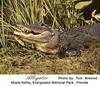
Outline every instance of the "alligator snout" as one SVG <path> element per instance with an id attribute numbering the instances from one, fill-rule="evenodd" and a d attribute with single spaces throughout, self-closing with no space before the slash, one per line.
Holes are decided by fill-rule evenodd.
<path id="1" fill-rule="evenodd" d="M 58 51 L 58 46 L 57 48 L 58 40 L 58 36 L 59 32 L 53 29 L 49 26 L 45 25 L 36 24 L 30 25 L 26 25 L 28 26 L 19 24 L 17 26 L 18 30 L 14 31 L 14 32 L 16 39 L 19 43 L 26 42 L 30 43 L 35 45 L 36 48 L 44 52 L 49 53 L 56 54 Z"/>

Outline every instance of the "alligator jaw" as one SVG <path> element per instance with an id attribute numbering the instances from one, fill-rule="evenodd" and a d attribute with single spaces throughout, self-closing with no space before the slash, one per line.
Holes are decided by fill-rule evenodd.
<path id="1" fill-rule="evenodd" d="M 53 32 L 52 27 L 49 26 L 45 24 L 38 24 L 26 25 L 20 24 L 16 24 L 17 29 L 18 27 L 17 31 L 19 32 L 30 33 L 34 33 L 32 34 L 36 35 L 40 34 L 46 31 L 48 31 L 52 33 L 53 35 Z"/>
<path id="2" fill-rule="evenodd" d="M 44 32 L 40 34 L 36 35 L 35 35 L 31 33 L 30 33 L 26 34 L 28 33 L 14 31 L 14 34 L 19 37 L 19 38 L 23 40 L 23 39 L 27 39 L 27 41 L 31 42 L 29 43 L 33 42 L 31 43 L 38 42 L 45 43 L 49 41 L 53 35 L 49 32 L 47 31 Z"/>
<path id="3" fill-rule="evenodd" d="M 58 49 L 59 50 L 57 46 L 58 41 L 57 43 L 58 38 L 58 34 L 53 36 L 52 34 L 51 36 L 51 33 L 47 31 L 44 32 L 38 35 L 33 35 L 32 33 L 26 34 L 22 32 L 20 32 L 14 31 L 14 33 L 16 36 L 15 37 L 18 42 L 23 46 L 24 46 L 24 42 L 27 42 L 35 45 L 36 48 L 41 51 L 47 53 L 55 54 L 58 53 Z M 50 44 L 53 42 L 55 44 Z"/>

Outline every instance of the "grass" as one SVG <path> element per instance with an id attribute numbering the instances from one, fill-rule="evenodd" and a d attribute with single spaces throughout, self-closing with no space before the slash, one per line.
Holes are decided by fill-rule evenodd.
<path id="1" fill-rule="evenodd" d="M 19 44 L 18 43 L 14 38 L 13 32 L 16 28 L 15 25 L 16 23 L 31 24 L 39 22 L 40 23 L 46 23 L 54 28 L 56 28 L 61 31 L 63 31 L 67 28 L 68 30 L 69 28 L 78 26 L 83 25 L 91 23 L 91 20 L 88 20 L 88 23 L 87 22 L 87 20 L 85 20 L 82 14 L 83 13 L 78 12 L 78 11 L 75 7 L 75 2 L 74 4 L 73 0 L 1 0 L 0 9 L 0 74 L 26 74 L 30 73 L 35 74 L 99 74 L 100 72 L 100 66 L 99 62 L 100 58 L 100 53 L 99 55 L 100 50 L 98 49 L 93 48 L 88 51 L 83 52 L 82 56 L 78 57 L 71 57 L 60 59 L 57 56 L 47 55 L 41 52 L 34 49 L 32 49 L 31 45 L 28 44 L 24 47 Z"/>
<path id="2" fill-rule="evenodd" d="M 18 47 L 11 49 L 13 48 L 6 49 L 6 53 L 5 51 L 4 54 L 0 54 L 1 55 L 0 58 L 0 74 L 99 74 L 100 72 L 100 45 L 93 46 L 93 47 L 89 49 L 91 50 L 87 50 L 83 51 L 81 56 L 77 57 L 65 57 L 67 58 L 60 59 L 56 56 L 52 55 L 48 55 L 39 51 L 34 50 L 25 48 L 20 46 L 21 45 L 17 46 Z"/>
<path id="3" fill-rule="evenodd" d="M 97 51 L 94 51 L 90 50 L 92 51 L 87 51 L 83 52 L 82 56 L 78 57 L 69 57 L 61 59 L 59 59 L 56 57 L 48 56 L 48 58 L 46 54 L 46 58 L 44 54 L 44 56 L 37 56 L 33 54 L 34 55 L 29 56 L 24 54 L 20 52 L 19 56 L 14 54 L 13 56 L 7 56 L 0 58 L 0 73 L 3 74 L 99 74 L 100 72 L 100 54 L 97 54 Z M 99 51 L 100 53 L 100 48 Z"/>

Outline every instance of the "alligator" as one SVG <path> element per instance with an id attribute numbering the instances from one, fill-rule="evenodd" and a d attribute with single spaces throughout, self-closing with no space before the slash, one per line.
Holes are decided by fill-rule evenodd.
<path id="1" fill-rule="evenodd" d="M 72 56 L 77 56 L 81 55 L 81 51 L 85 49 L 89 49 L 92 45 L 96 43 L 100 43 L 100 23 L 95 24 L 91 25 L 76 27 L 72 28 L 67 30 L 63 32 L 61 32 L 56 29 L 55 29 L 50 26 L 46 24 L 36 24 L 28 25 L 18 24 L 15 26 L 19 29 L 14 31 L 15 37 L 17 37 L 18 40 L 20 40 L 20 42 L 27 42 L 33 44 L 34 44 L 35 47 L 39 50 L 45 53 L 56 54 L 60 57 L 59 58 L 67 57 Z"/>

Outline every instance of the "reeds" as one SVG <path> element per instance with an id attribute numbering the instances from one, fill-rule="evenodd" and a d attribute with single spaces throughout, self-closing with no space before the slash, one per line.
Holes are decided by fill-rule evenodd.
<path id="1" fill-rule="evenodd" d="M 83 17 L 84 16 L 80 16 L 81 14 L 82 13 L 78 13 L 76 7 L 75 9 L 75 5 L 74 0 L 1 0 L 0 11 L 0 42 L 2 46 L 2 47 L 6 47 L 7 46 L 7 42 L 9 42 L 6 36 L 10 36 L 8 35 L 14 32 L 12 31 L 17 28 L 14 25 L 17 23 L 29 24 L 38 23 L 45 23 L 52 26 L 54 28 L 56 28 L 60 30 L 61 31 L 62 31 L 67 28 L 74 27 L 72 26 L 77 26 L 81 25 L 85 21 Z M 10 40 L 12 40 L 11 38 Z"/>

